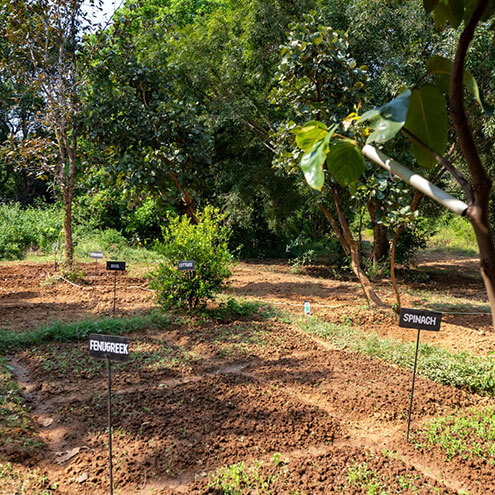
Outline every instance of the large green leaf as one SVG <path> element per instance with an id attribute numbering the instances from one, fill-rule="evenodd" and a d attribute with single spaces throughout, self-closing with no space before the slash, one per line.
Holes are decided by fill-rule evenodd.
<path id="1" fill-rule="evenodd" d="M 327 157 L 327 169 L 332 176 L 340 185 L 345 186 L 355 182 L 361 175 L 365 171 L 364 162 L 362 154 L 354 141 L 346 139 L 339 139 L 330 145 Z"/>
<path id="2" fill-rule="evenodd" d="M 311 150 L 315 143 L 325 138 L 328 132 L 327 126 L 321 122 L 317 121 L 311 121 L 306 123 L 303 127 L 296 132 L 296 143 L 302 150 L 307 152 Z"/>
<path id="3" fill-rule="evenodd" d="M 457 28 L 463 20 L 464 12 L 464 0 L 449 0 L 448 4 L 448 8 L 447 17 L 450 23 L 453 28 Z"/>
<path id="4" fill-rule="evenodd" d="M 453 28 L 457 28 L 463 20 L 464 12 L 464 0 L 448 0 L 444 2 L 439 2 L 433 11 L 433 18 L 437 26 L 442 30 L 445 25 L 447 20 Z"/>
<path id="5" fill-rule="evenodd" d="M 367 143 L 372 142 L 383 143 L 393 138 L 398 133 L 405 123 L 411 93 L 410 90 L 405 90 L 393 100 L 382 106 L 371 110 L 362 115 L 360 121 L 370 121 L 369 126 L 374 131 L 368 136 Z"/>
<path id="6" fill-rule="evenodd" d="M 431 73 L 438 75 L 442 79 L 442 83 L 448 87 L 450 87 L 450 79 L 453 68 L 453 62 L 446 58 L 434 54 L 427 62 L 427 70 Z M 468 71 L 464 69 L 463 78 L 463 82 L 466 87 L 478 102 L 487 115 L 493 115 L 494 108 L 485 101 L 483 95 L 480 91 L 476 80 L 472 74 Z"/>
<path id="7" fill-rule="evenodd" d="M 325 137 L 314 144 L 308 152 L 304 153 L 301 159 L 300 166 L 304 174 L 306 180 L 309 186 L 319 191 L 321 190 L 324 184 L 325 177 L 324 176 L 324 167 L 323 167 L 328 151 L 328 144 L 338 126 L 334 126 L 331 130 L 327 132 Z"/>
<path id="8" fill-rule="evenodd" d="M 429 13 L 438 5 L 439 1 L 440 0 L 423 0 L 423 5 L 427 13 Z"/>
<path id="9" fill-rule="evenodd" d="M 440 154 L 444 153 L 447 143 L 447 111 L 445 98 L 442 92 L 437 86 L 430 85 L 426 85 L 421 88 L 414 90 L 411 95 L 408 114 L 406 119 L 405 128 L 412 133 L 424 143 Z M 432 154 L 417 144 L 412 142 L 411 149 L 413 154 L 419 164 L 424 167 L 432 167 L 436 162 Z"/>

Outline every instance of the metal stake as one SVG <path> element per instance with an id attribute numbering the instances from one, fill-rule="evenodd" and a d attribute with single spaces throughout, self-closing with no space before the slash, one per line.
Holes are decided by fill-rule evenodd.
<path id="1" fill-rule="evenodd" d="M 411 417 L 412 408 L 416 374 L 417 362 L 418 353 L 420 337 L 420 329 L 418 329 L 416 347 L 414 365 L 413 374 L 413 378 L 411 392 L 410 402 L 409 406 L 408 421 L 407 429 L 406 442 L 410 441 L 409 440 Z"/>
<path id="2" fill-rule="evenodd" d="M 109 357 L 107 355 L 108 371 L 108 434 L 109 456 L 109 464 L 110 486 L 110 495 L 113 495 L 113 479 L 112 456 L 112 420 L 111 413 L 112 415 L 111 402 L 111 362 Z"/>
<path id="3" fill-rule="evenodd" d="M 114 292 L 113 309 L 113 315 L 115 319 L 116 311 L 116 287 L 117 277 L 117 273 L 115 270 L 114 275 Z"/>

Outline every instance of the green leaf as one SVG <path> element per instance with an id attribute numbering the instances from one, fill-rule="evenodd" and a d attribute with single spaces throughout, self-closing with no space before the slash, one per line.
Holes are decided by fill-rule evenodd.
<path id="1" fill-rule="evenodd" d="M 310 151 L 316 142 L 321 140 L 325 138 L 326 134 L 328 133 L 328 129 L 326 125 L 320 122 L 316 121 L 311 121 L 307 123 L 303 127 L 296 132 L 296 142 L 299 147 L 304 151 Z"/>
<path id="2" fill-rule="evenodd" d="M 394 137 L 400 130 L 403 126 L 405 122 L 407 114 L 411 92 L 407 89 L 394 99 L 388 103 L 378 108 L 368 111 L 361 117 L 360 122 L 370 120 L 369 126 L 373 131 L 368 138 L 367 142 L 373 142 L 382 143 L 387 141 Z"/>
<path id="3" fill-rule="evenodd" d="M 424 143 L 440 154 L 444 153 L 447 143 L 447 110 L 445 98 L 442 92 L 437 86 L 429 85 L 425 86 L 412 92 L 406 121 L 405 128 L 412 133 Z M 411 149 L 413 154 L 417 161 L 421 166 L 429 168 L 436 164 L 436 160 L 432 154 L 415 143 L 411 143 Z"/>
<path id="4" fill-rule="evenodd" d="M 300 166 L 304 174 L 305 179 L 309 186 L 319 191 L 323 188 L 325 178 L 323 165 L 325 161 L 328 151 L 328 144 L 338 126 L 334 126 L 326 135 L 323 139 L 315 143 L 309 152 L 304 153 L 301 159 Z"/>
<path id="5" fill-rule="evenodd" d="M 429 13 L 434 9 L 435 9 L 439 2 L 439 0 L 423 0 L 423 5 L 426 12 Z"/>
<path id="6" fill-rule="evenodd" d="M 361 152 L 354 141 L 346 139 L 340 139 L 330 145 L 327 157 L 327 169 L 334 179 L 342 186 L 350 185 L 358 179 L 364 171 L 365 167 L 363 157 Z"/>
<path id="7" fill-rule="evenodd" d="M 443 85 L 448 84 L 447 88 L 450 89 L 450 79 L 453 68 L 453 62 L 447 58 L 436 55 L 434 55 L 427 61 L 427 68 L 428 72 L 438 75 L 442 80 Z M 479 89 L 477 82 L 473 75 L 468 71 L 464 69 L 463 78 L 463 82 L 466 87 L 479 103 L 485 113 L 491 116 L 494 112 L 493 106 L 487 103 Z"/>
<path id="8" fill-rule="evenodd" d="M 463 20 L 464 12 L 464 0 L 449 0 L 448 5 L 448 9 L 447 17 L 449 22 L 453 28 L 457 28 Z"/>
<path id="9" fill-rule="evenodd" d="M 447 14 L 448 8 L 445 4 L 440 4 L 433 10 L 432 15 L 435 24 L 438 29 L 442 30 L 444 29 L 447 22 Z"/>

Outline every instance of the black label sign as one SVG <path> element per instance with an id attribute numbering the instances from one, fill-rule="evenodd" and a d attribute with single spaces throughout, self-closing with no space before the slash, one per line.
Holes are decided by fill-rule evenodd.
<path id="1" fill-rule="evenodd" d="M 412 328 L 423 330 L 439 331 L 442 317 L 442 313 L 424 310 L 401 308 L 400 313 L 399 327 Z"/>
<path id="2" fill-rule="evenodd" d="M 91 258 L 100 259 L 104 257 L 103 252 L 90 252 L 90 256 Z"/>
<path id="3" fill-rule="evenodd" d="M 126 262 L 120 261 L 107 261 L 106 268 L 108 270 L 114 270 L 121 271 L 125 271 L 126 267 Z"/>
<path id="4" fill-rule="evenodd" d="M 89 334 L 89 352 L 91 357 L 102 359 L 108 359 L 116 361 L 127 361 L 129 358 L 129 341 L 126 337 L 106 335 L 96 334 Z"/>
<path id="5" fill-rule="evenodd" d="M 195 270 L 195 262 L 193 261 L 179 261 L 178 265 L 178 269 L 182 271 L 191 271 Z"/>

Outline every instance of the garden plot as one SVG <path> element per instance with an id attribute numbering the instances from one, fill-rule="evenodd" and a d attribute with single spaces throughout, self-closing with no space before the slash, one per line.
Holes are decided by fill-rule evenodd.
<path id="1" fill-rule="evenodd" d="M 256 299 L 271 299 L 278 285 L 269 269 L 286 281 L 278 297 L 298 303 L 298 282 L 323 291 L 316 301 L 346 305 L 321 314 L 323 323 L 318 328 L 300 324 L 298 318 L 246 302 L 231 313 L 221 306 L 202 316 L 172 316 L 128 334 L 131 344 L 130 362 L 113 366 L 114 473 L 116 493 L 123 495 L 176 494 L 284 494 L 343 493 L 347 494 L 458 493 L 483 494 L 495 491 L 492 472 L 495 461 L 493 399 L 418 377 L 414 402 L 411 442 L 405 443 L 406 416 L 411 382 L 411 371 L 358 353 L 339 336 L 327 339 L 326 326 L 348 318 L 339 331 L 345 335 L 352 326 L 368 336 L 372 330 L 388 337 L 404 338 L 405 330 L 391 331 L 390 316 L 378 315 L 376 319 L 356 304 L 358 289 L 351 283 L 292 274 L 280 264 L 270 266 L 255 275 L 249 264 L 240 266 L 230 291 L 263 289 Z M 0 433 L 0 493 L 53 494 L 108 494 L 108 451 L 106 425 L 106 363 L 89 358 L 87 340 L 68 343 L 38 343 L 8 355 L 10 369 L 2 364 L 2 424 L 9 425 Z M 132 286 L 145 287 L 145 280 L 121 278 L 123 304 L 150 305 L 149 294 Z M 60 305 L 65 297 L 77 297 L 80 289 L 64 283 L 38 288 L 48 308 L 52 295 Z M 448 349 L 462 326 L 447 324 L 440 333 Z M 479 344 L 483 354 L 493 346 L 493 336 L 473 333 L 473 345 Z M 39 307 L 27 304 L 15 312 L 28 322 L 30 311 L 39 316 Z M 70 304 L 63 316 L 68 320 L 80 318 Z M 344 284 L 339 301 L 332 299 L 332 288 Z M 33 297 L 22 294 L 35 279 L 28 279 L 16 300 Z M 22 398 L 8 372 L 13 372 L 21 388 Z M 414 287 L 414 297 L 424 296 L 422 288 Z M 288 308 L 302 316 L 302 306 Z M 88 300 L 85 316 L 92 316 Z M 106 305 L 111 312 L 111 292 Z M 434 297 L 442 300 L 440 287 Z"/>
<path id="2" fill-rule="evenodd" d="M 405 445 L 404 436 L 410 373 L 352 353 L 331 351 L 278 318 L 258 313 L 249 319 L 225 322 L 202 318 L 184 324 L 179 322 L 162 329 L 145 331 L 131 336 L 131 361 L 114 366 L 114 486 L 123 493 L 212 493 L 222 493 L 237 469 L 247 476 L 242 493 L 263 480 L 272 493 L 289 493 L 298 486 L 301 493 L 328 493 L 329 488 L 359 494 L 367 485 L 375 485 L 385 493 L 455 493 L 452 488 L 463 482 L 452 473 L 450 484 L 441 483 L 441 475 L 433 476 L 414 462 L 426 454 Z M 105 364 L 88 358 L 87 343 L 67 344 L 56 343 L 19 352 L 13 360 L 18 378 L 32 407 L 31 418 L 37 422 L 37 440 L 45 453 L 34 464 L 62 494 L 106 493 L 108 487 Z M 487 399 L 425 380 L 418 380 L 414 428 L 431 418 L 487 403 Z M 431 455 L 431 467 L 445 474 L 437 455 Z"/>

